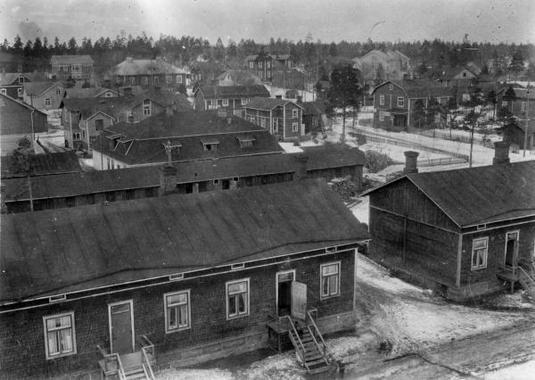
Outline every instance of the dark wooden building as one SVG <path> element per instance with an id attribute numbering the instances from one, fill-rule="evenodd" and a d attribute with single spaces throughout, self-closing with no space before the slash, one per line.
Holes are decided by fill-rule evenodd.
<path id="1" fill-rule="evenodd" d="M 354 324 L 355 251 L 368 237 L 366 227 L 358 222 L 337 196 L 322 181 L 304 181 L 224 192 L 165 197 L 2 216 L 1 220 L 0 281 L 0 377 L 7 378 L 64 376 L 69 378 L 99 374 L 119 377 L 135 364 L 142 362 L 148 371 L 183 365 L 205 359 L 251 350 L 268 345 L 268 331 L 283 333 L 293 329 L 298 313 L 305 312 L 307 321 L 314 320 L 322 333 L 351 328 Z"/>
<path id="2" fill-rule="evenodd" d="M 526 121 L 520 121 L 516 120 L 508 124 L 503 127 L 503 139 L 510 144 L 512 151 L 516 152 L 520 149 L 524 149 L 525 146 L 527 151 L 531 151 L 535 150 L 535 121 L 530 120 L 526 126 Z"/>
<path id="3" fill-rule="evenodd" d="M 205 85 L 197 88 L 195 94 L 194 109 L 199 111 L 212 110 L 221 110 L 231 114 L 241 115 L 243 107 L 250 102 L 253 97 L 263 97 L 267 98 L 271 95 L 264 85 L 235 85 L 231 86 L 209 85 Z"/>
<path id="4" fill-rule="evenodd" d="M 183 194 L 211 191 L 228 190 L 246 187 L 293 181 L 305 178 L 321 178 L 328 181 L 333 178 L 349 176 L 359 189 L 362 184 L 362 171 L 365 161 L 363 153 L 356 148 L 335 145 L 331 146 L 305 148 L 304 153 L 290 154 L 255 155 L 174 163 L 177 172 L 170 173 L 173 190 L 168 191 Z M 3 178 L 3 191 L 2 195 L 3 211 L 9 213 L 27 212 L 31 210 L 31 202 L 34 211 L 153 197 L 161 195 L 163 171 L 160 166 L 143 166 L 133 168 L 87 172 L 73 171 L 69 173 L 32 177 L 30 181 L 25 178 Z M 30 185 L 33 193 L 30 201 Z"/>
<path id="5" fill-rule="evenodd" d="M 509 163 L 506 143 L 497 143 L 497 153 L 492 166 L 424 173 L 416 173 L 416 154 L 408 153 L 407 173 L 403 176 L 366 193 L 370 196 L 370 231 L 371 237 L 370 254 L 373 259 L 445 294 L 449 298 L 461 300 L 486 294 L 502 289 L 504 279 L 512 282 L 521 281 L 524 272 L 532 272 L 532 261 L 535 255 L 535 161 Z"/>

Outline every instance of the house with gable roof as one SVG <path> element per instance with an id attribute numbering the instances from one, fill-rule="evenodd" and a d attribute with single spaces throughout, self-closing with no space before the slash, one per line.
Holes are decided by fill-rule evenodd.
<path id="1" fill-rule="evenodd" d="M 285 99 L 281 97 L 273 98 L 264 98 L 259 97 L 252 98 L 250 102 L 244 106 L 244 112 L 243 117 L 247 120 L 267 130 L 279 139 L 284 141 L 291 140 L 295 140 L 305 135 L 305 127 L 303 123 L 303 106 L 293 101 Z"/>
<path id="2" fill-rule="evenodd" d="M 42 111 L 50 111 L 59 109 L 62 101 L 65 95 L 65 87 L 61 82 L 41 81 L 36 81 L 32 82 L 25 82 L 23 86 L 23 101 Z"/>
<path id="3" fill-rule="evenodd" d="M 30 82 L 34 79 L 34 75 L 31 73 L 0 73 L 0 94 L 8 95 L 13 98 L 19 99 L 23 99 L 23 87 L 25 82 Z"/>
<path id="4" fill-rule="evenodd" d="M 88 80 L 92 78 L 94 61 L 89 55 L 53 55 L 51 58 L 51 64 L 52 74 L 56 79 L 63 80 L 69 79 L 80 80 Z"/>
<path id="5" fill-rule="evenodd" d="M 407 161 L 404 175 L 364 193 L 370 197 L 370 217 L 369 230 L 372 238 L 369 253 L 374 260 L 407 276 L 455 300 L 465 300 L 501 290 L 505 280 L 512 288 L 519 283 L 530 295 L 535 295 L 535 268 L 533 264 L 535 248 L 535 161 L 509 163 L 509 148 L 507 143 L 497 141 L 492 165 L 479 167 L 421 173 L 417 169 L 417 152 L 405 152 Z"/>
<path id="6" fill-rule="evenodd" d="M 263 97 L 267 98 L 271 95 L 264 85 L 252 84 L 254 85 L 208 85 L 200 86 L 196 89 L 195 94 L 194 109 L 199 111 L 210 110 L 221 110 L 231 114 L 241 115 L 243 107 L 250 102 L 253 97 Z"/>
<path id="7" fill-rule="evenodd" d="M 154 87 L 177 87 L 181 85 L 189 86 L 189 73 L 183 69 L 169 63 L 159 57 L 155 59 L 135 59 L 132 57 L 127 57 L 124 61 L 113 67 L 106 75 L 112 86 L 141 86 L 145 88 Z"/>

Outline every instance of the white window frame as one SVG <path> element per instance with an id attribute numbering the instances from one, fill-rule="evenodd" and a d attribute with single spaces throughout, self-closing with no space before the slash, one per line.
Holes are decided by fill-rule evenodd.
<path id="1" fill-rule="evenodd" d="M 183 82 L 182 75 L 177 75 L 176 77 L 176 81 L 178 84 L 182 84 Z"/>
<path id="2" fill-rule="evenodd" d="M 228 106 L 229 104 L 229 100 L 227 99 L 222 99 L 222 106 Z"/>
<path id="3" fill-rule="evenodd" d="M 341 274 L 341 261 L 332 262 L 326 263 L 320 265 L 320 300 L 336 297 L 340 296 L 341 292 L 340 290 Z M 330 285 L 327 294 L 324 293 L 323 282 L 325 278 L 334 277 L 335 276 L 337 277 L 337 281 L 336 285 L 337 287 L 336 292 L 331 292 Z M 328 266 L 332 266 L 337 264 L 338 270 L 336 274 L 332 274 L 325 276 L 323 274 L 323 268 Z"/>
<path id="4" fill-rule="evenodd" d="M 385 104 L 385 95 L 381 94 L 379 97 L 379 104 L 380 106 L 384 106 Z"/>
<path id="5" fill-rule="evenodd" d="M 299 114 L 298 109 L 292 109 L 292 118 L 298 118 Z"/>
<path id="6" fill-rule="evenodd" d="M 299 130 L 299 123 L 297 122 L 292 122 L 292 132 L 298 132 Z"/>
<path id="7" fill-rule="evenodd" d="M 241 98 L 241 105 L 246 105 L 247 103 L 247 99 L 245 98 Z"/>
<path id="8" fill-rule="evenodd" d="M 68 312 L 47 316 L 43 316 L 43 320 L 44 338 L 45 348 L 46 360 L 51 360 L 56 358 L 74 355 L 77 353 L 75 325 L 74 310 L 70 312 Z M 51 319 L 61 318 L 66 316 L 70 317 L 71 323 L 69 329 L 71 329 L 72 343 L 72 350 L 67 352 L 60 352 L 57 354 L 49 354 L 48 335 L 49 331 L 47 328 L 47 321 Z M 50 331 L 58 331 L 62 330 L 61 327 Z"/>
<path id="9" fill-rule="evenodd" d="M 45 98 L 44 104 L 46 105 L 44 106 L 50 106 L 51 104 L 51 99 L 49 98 Z"/>
<path id="10" fill-rule="evenodd" d="M 398 96 L 397 99 L 397 106 L 400 107 L 404 107 L 404 97 L 400 96 Z"/>
<path id="11" fill-rule="evenodd" d="M 391 83 L 389 86 L 389 90 L 392 91 L 393 91 L 393 86 Z"/>
<path id="12" fill-rule="evenodd" d="M 383 111 L 379 111 L 379 121 L 384 121 L 385 118 L 384 115 Z"/>
<path id="13" fill-rule="evenodd" d="M 165 328 L 165 333 L 168 334 L 176 332 L 181 331 L 187 330 L 191 328 L 191 306 L 190 289 L 186 289 L 188 290 L 184 290 L 173 292 L 165 293 L 163 297 L 164 297 L 164 306 Z M 168 311 L 172 306 L 177 308 L 184 304 L 168 304 L 168 296 L 184 295 L 185 293 L 187 300 L 185 304 L 187 309 L 187 325 L 178 325 L 175 327 L 169 327 L 169 322 Z"/>
<path id="14" fill-rule="evenodd" d="M 143 102 L 143 115 L 146 116 L 151 116 L 152 112 L 152 103 L 150 99 L 144 99 Z M 148 100 L 148 103 L 145 102 Z"/>
<path id="15" fill-rule="evenodd" d="M 7 90 L 5 88 L 1 88 L 3 89 L 0 89 L 0 94 L 7 95 Z"/>
<path id="16" fill-rule="evenodd" d="M 254 68 L 254 61 L 249 61 L 249 68 L 252 69 Z"/>
<path id="17" fill-rule="evenodd" d="M 472 241 L 471 265 L 471 271 L 485 269 L 487 268 L 488 254 L 488 246 L 489 238 L 487 237 L 482 237 L 478 238 L 474 238 Z M 479 250 L 483 250 L 484 251 L 484 255 L 482 259 L 482 263 L 478 265 L 474 265 L 474 255 L 476 254 L 476 250 L 479 251 Z M 483 248 L 475 248 L 476 242 L 485 242 L 485 247 Z"/>
<path id="18" fill-rule="evenodd" d="M 250 278 L 242 278 L 244 279 L 235 280 L 226 282 L 225 287 L 226 312 L 226 319 L 228 320 L 240 318 L 249 316 L 250 306 Z M 229 294 L 229 286 L 240 283 L 246 283 L 247 287 L 245 293 L 246 297 L 245 304 L 245 311 L 240 314 L 239 310 L 235 313 L 231 315 L 229 312 L 229 296 L 233 294 Z M 238 292 L 234 294 L 239 294 Z"/>

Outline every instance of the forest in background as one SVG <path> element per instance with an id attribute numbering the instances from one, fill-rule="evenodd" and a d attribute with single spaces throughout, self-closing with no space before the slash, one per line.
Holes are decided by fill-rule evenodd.
<path id="1" fill-rule="evenodd" d="M 363 42 L 354 42 L 344 41 L 328 43 L 313 41 L 310 35 L 304 40 L 294 41 L 271 38 L 268 44 L 257 43 L 252 39 L 243 39 L 238 42 L 230 40 L 224 45 L 220 37 L 215 44 L 210 44 L 209 40 L 190 36 L 177 37 L 162 35 L 156 40 L 142 33 L 136 37 L 122 33 L 114 38 L 102 37 L 94 41 L 88 38 L 77 41 L 74 37 L 62 42 L 57 36 L 52 42 L 45 37 L 24 42 L 18 35 L 12 41 L 4 40 L 0 47 L 0 51 L 10 53 L 21 59 L 24 71 L 45 71 L 49 69 L 50 56 L 66 54 L 88 54 L 94 59 L 96 73 L 102 72 L 130 56 L 137 58 L 154 58 L 159 56 L 172 63 L 181 66 L 190 64 L 200 57 L 209 62 L 219 62 L 230 68 L 238 68 L 244 66 L 244 58 L 248 55 L 257 53 L 263 50 L 270 53 L 290 54 L 296 63 L 305 69 L 316 73 L 320 77 L 334 66 L 341 63 L 348 63 L 351 58 L 361 56 L 374 49 L 387 49 L 398 50 L 410 58 L 413 66 L 422 73 L 426 71 L 462 66 L 471 60 L 484 69 L 489 60 L 493 62 L 493 72 L 498 76 L 513 71 L 529 78 L 535 78 L 535 45 L 527 44 L 476 42 L 463 41 L 459 42 L 441 40 L 404 42 L 378 42 L 370 40 Z"/>

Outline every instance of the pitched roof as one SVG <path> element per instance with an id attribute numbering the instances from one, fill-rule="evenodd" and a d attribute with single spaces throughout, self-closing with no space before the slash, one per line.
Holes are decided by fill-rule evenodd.
<path id="1" fill-rule="evenodd" d="M 88 65 L 94 63 L 93 59 L 88 55 L 52 55 L 51 58 L 51 64 L 53 65 L 64 64 L 84 64 Z"/>
<path id="2" fill-rule="evenodd" d="M 176 195 L 70 208 L 6 215 L 1 218 L 2 238 L 0 244 L 0 302 L 5 303 L 48 295 L 85 290 L 91 288 L 115 285 L 183 272 L 227 265 L 232 263 L 263 259 L 336 245 L 356 243 L 368 239 L 367 228 L 358 222 L 336 194 L 322 181 L 302 181 L 245 188 L 232 191 L 213 192 L 185 195 Z"/>
<path id="3" fill-rule="evenodd" d="M 79 88 L 74 87 L 70 88 L 66 88 L 66 98 L 83 98 L 98 97 L 106 92 L 111 91 L 116 97 L 118 93 L 116 90 L 105 88 L 96 87 L 86 88 Z"/>
<path id="4" fill-rule="evenodd" d="M 509 164 L 502 164 L 480 167 L 443 171 L 409 174 L 365 193 L 369 194 L 389 186 L 389 184 L 400 180 L 407 179 L 415 185 L 447 215 L 453 222 L 462 227 L 535 215 L 535 161 L 526 161 Z"/>
<path id="5" fill-rule="evenodd" d="M 268 97 L 270 96 L 269 92 L 264 85 L 233 86 L 224 86 L 210 85 L 201 86 L 198 90 L 202 92 L 205 98 L 218 98 L 241 97 L 245 97 L 249 98 L 256 97 Z"/>
<path id="6" fill-rule="evenodd" d="M 259 77 L 248 71 L 244 70 L 237 70 L 231 69 L 233 70 L 227 70 L 216 77 L 216 81 L 223 81 L 228 76 L 234 85 L 262 85 L 262 81 Z"/>
<path id="7" fill-rule="evenodd" d="M 512 88 L 515 93 L 516 98 L 521 99 L 526 99 L 529 97 L 530 100 L 535 100 L 535 89 L 533 88 L 528 89 L 524 88 Z"/>
<path id="8" fill-rule="evenodd" d="M 184 183 L 204 181 L 215 179 L 256 176 L 261 175 L 291 173 L 296 172 L 301 164 L 300 158 L 304 156 L 310 157 L 306 162 L 307 171 L 355 165 L 364 165 L 364 155 L 356 148 L 343 147 L 339 149 L 333 144 L 320 149 L 312 148 L 304 148 L 304 153 L 288 154 L 271 154 L 242 156 L 181 162 L 177 162 L 173 164 L 177 169 L 177 183 Z M 159 166 L 142 166 L 112 170 L 84 172 L 77 172 L 35 177 L 31 179 L 32 196 L 33 200 L 61 197 L 68 197 L 131 189 L 155 188 L 159 186 Z M 29 190 L 26 178 L 15 178 L 2 181 L 5 187 L 5 203 L 29 200 Z M 165 159 L 162 152 L 161 159 Z"/>
<path id="9" fill-rule="evenodd" d="M 251 108 L 263 110 L 271 110 L 279 106 L 284 106 L 289 103 L 293 104 L 301 108 L 302 106 L 290 100 L 286 99 L 273 98 L 261 97 L 254 97 L 243 108 Z"/>
<path id="10" fill-rule="evenodd" d="M 0 73 L 0 85 L 4 85 L 4 86 L 8 85 L 19 84 L 19 77 L 23 75 L 25 81 L 31 81 L 32 77 L 31 73 Z"/>
<path id="11" fill-rule="evenodd" d="M 39 176 L 64 173 L 77 172 L 81 171 L 81 169 L 78 158 L 74 151 L 69 151 L 65 152 L 59 152 L 43 154 L 29 155 L 30 160 L 31 176 Z M 26 176 L 23 174 L 12 172 L 11 156 L 3 156 L 1 159 L 1 179 Z"/>
<path id="12" fill-rule="evenodd" d="M 63 88 L 63 84 L 60 82 L 42 81 L 38 81 L 40 82 L 34 81 L 36 82 L 28 82 L 24 83 L 23 87 L 26 94 L 28 95 L 39 96 L 45 92 L 46 91 L 54 87 L 59 86 Z"/>
<path id="13" fill-rule="evenodd" d="M 32 106 L 18 99 L 15 99 L 7 95 L 0 94 L 0 134 L 5 135 L 27 133 L 31 132 L 31 124 L 23 121 L 19 116 L 20 110 L 33 113 L 35 118 L 39 115 L 44 118 L 45 122 L 34 127 L 34 133 L 46 132 L 48 127 L 46 123 L 46 114 Z M 9 107 L 11 106 L 15 106 L 15 108 Z"/>
<path id="14" fill-rule="evenodd" d="M 133 59 L 129 57 L 127 59 L 115 66 L 110 71 L 111 75 L 144 75 L 167 74 L 187 74 L 185 71 L 161 59 Z"/>
<path id="15" fill-rule="evenodd" d="M 446 87 L 438 85 L 434 82 L 426 80 L 413 80 L 397 81 L 389 80 L 377 85 L 372 91 L 372 95 L 378 89 L 388 84 L 392 84 L 398 86 L 404 91 L 408 98 L 415 98 L 438 97 L 454 96 L 455 89 L 451 87 Z"/>

